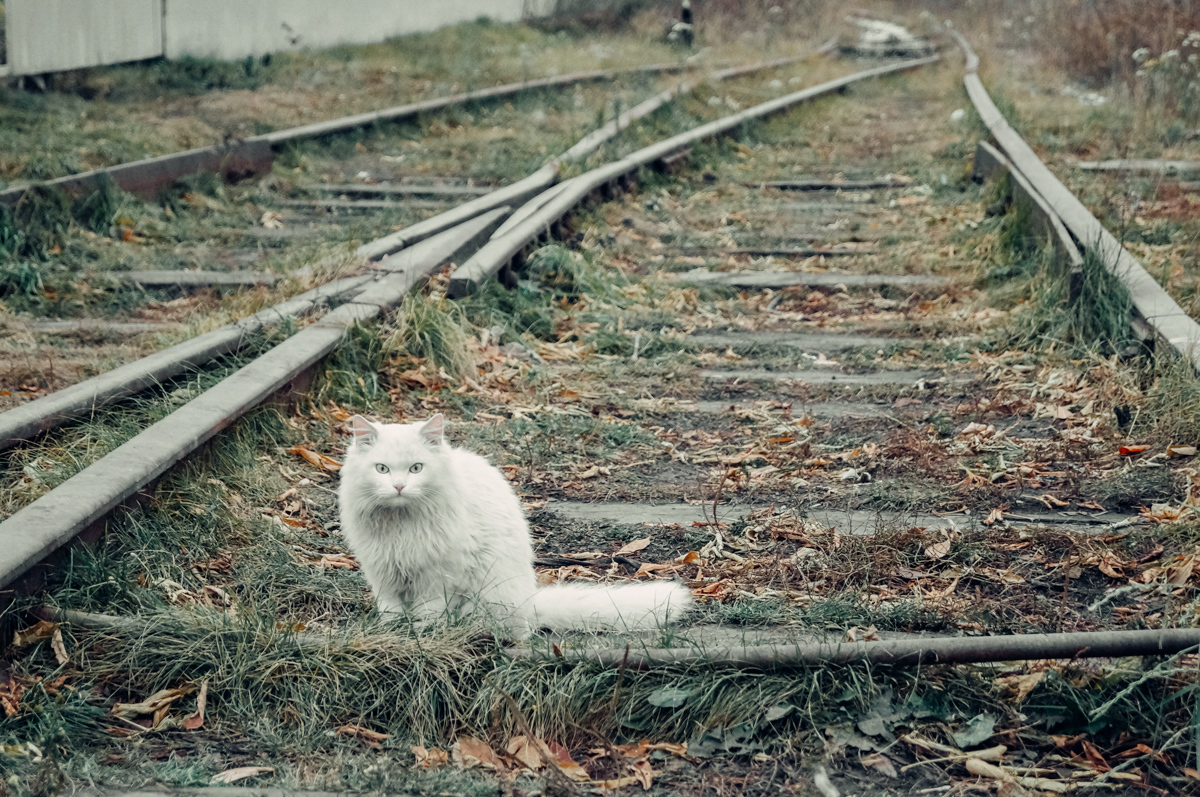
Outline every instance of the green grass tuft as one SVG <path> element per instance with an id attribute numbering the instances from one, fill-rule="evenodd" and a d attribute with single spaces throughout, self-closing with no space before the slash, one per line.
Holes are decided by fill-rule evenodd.
<path id="1" fill-rule="evenodd" d="M 456 304 L 444 298 L 427 297 L 419 293 L 409 293 L 402 301 L 395 330 L 384 341 L 383 348 L 386 353 L 404 353 L 411 357 L 423 359 L 444 370 L 453 378 L 460 379 L 470 375 L 474 369 L 474 359 L 470 348 L 471 328 L 461 308 Z"/>

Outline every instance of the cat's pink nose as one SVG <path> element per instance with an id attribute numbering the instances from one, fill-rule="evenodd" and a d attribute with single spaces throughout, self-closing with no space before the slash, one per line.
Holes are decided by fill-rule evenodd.
<path id="1" fill-rule="evenodd" d="M 397 494 L 401 494 L 403 489 L 403 485 L 396 485 L 395 488 Z"/>

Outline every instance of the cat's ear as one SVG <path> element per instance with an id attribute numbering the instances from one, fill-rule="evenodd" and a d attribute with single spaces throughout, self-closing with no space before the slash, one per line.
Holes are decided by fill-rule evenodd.
<path id="1" fill-rule="evenodd" d="M 350 425 L 353 436 L 355 447 L 368 447 L 377 442 L 379 434 L 379 427 L 363 417 L 359 415 L 354 415 L 350 421 Z"/>
<path id="2" fill-rule="evenodd" d="M 420 435 L 422 442 L 433 447 L 439 447 L 443 445 L 445 441 L 444 433 L 445 427 L 445 422 L 443 414 L 439 413 L 434 416 L 424 423 L 420 430 Z"/>

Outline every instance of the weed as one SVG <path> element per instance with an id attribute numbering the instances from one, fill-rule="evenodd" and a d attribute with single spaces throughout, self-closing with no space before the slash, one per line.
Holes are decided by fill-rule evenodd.
<path id="1" fill-rule="evenodd" d="M 96 190 L 76 202 L 72 212 L 73 217 L 80 226 L 95 233 L 106 234 L 126 201 L 126 196 L 106 172 L 99 176 Z"/>
<path id="2" fill-rule="evenodd" d="M 362 325 L 355 325 L 348 331 L 346 339 L 324 362 L 324 367 L 320 372 L 321 376 L 312 392 L 318 404 L 328 401 L 365 410 L 371 409 L 387 396 L 378 379 L 388 345 L 376 330 Z"/>
<path id="3" fill-rule="evenodd" d="M 53 250 L 60 249 L 66 244 L 68 232 L 72 220 L 70 199 L 59 189 L 36 184 L 25 191 L 13 209 L 13 221 L 17 229 L 21 231 L 20 236 L 14 236 L 17 242 L 16 256 L 43 260 Z"/>
<path id="4" fill-rule="evenodd" d="M 427 297 L 418 292 L 411 292 L 405 296 L 397 315 L 396 328 L 383 342 L 383 351 L 388 354 L 404 353 L 408 356 L 425 360 L 444 370 L 457 381 L 471 374 L 474 368 L 474 358 L 469 344 L 473 336 L 462 309 L 455 303 L 444 298 Z"/>

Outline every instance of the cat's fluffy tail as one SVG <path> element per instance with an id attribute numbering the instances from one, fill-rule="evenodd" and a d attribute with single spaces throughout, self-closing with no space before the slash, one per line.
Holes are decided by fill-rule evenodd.
<path id="1" fill-rule="evenodd" d="M 596 584 L 560 584 L 538 589 L 531 602 L 530 622 L 533 628 L 548 628 L 559 631 L 572 630 L 647 630 L 665 626 L 693 604 L 689 588 L 677 582 L 657 581 L 613 586 Z"/>

